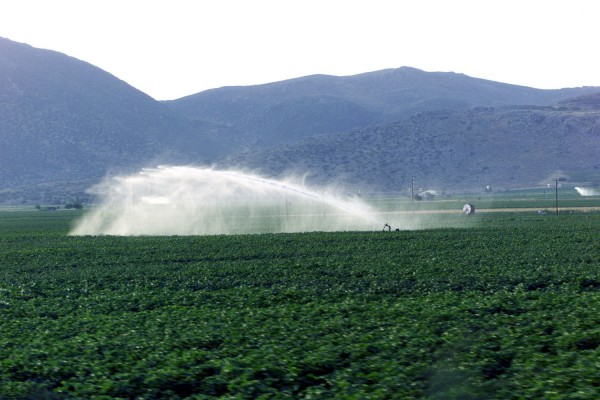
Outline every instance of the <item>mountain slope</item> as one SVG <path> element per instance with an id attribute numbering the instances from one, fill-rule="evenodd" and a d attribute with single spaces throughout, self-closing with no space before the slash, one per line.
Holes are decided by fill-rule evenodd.
<path id="1" fill-rule="evenodd" d="M 599 92 L 588 95 L 567 99 L 560 102 L 555 106 L 556 108 L 577 111 L 596 111 L 600 110 L 600 90 Z"/>
<path id="2" fill-rule="evenodd" d="M 199 129 L 186 119 L 176 115 L 162 104 L 97 67 L 53 51 L 42 50 L 0 38 L 0 187 L 52 181 L 98 178 L 111 168 L 134 167 L 155 159 L 169 159 L 175 154 L 181 154 Z M 199 150 L 198 158 L 212 154 L 209 148 L 203 155 Z"/>
<path id="3" fill-rule="evenodd" d="M 57 52 L 40 49 L 0 38 L 0 202 L 29 202 L 78 193 L 110 172 L 129 171 L 161 163 L 180 164 L 188 163 L 205 164 L 224 157 L 277 174 L 289 168 L 302 172 L 313 170 L 317 180 L 345 179 L 349 183 L 368 184 L 379 189 L 398 184 L 416 169 L 431 177 L 428 165 L 439 165 L 449 172 L 476 161 L 461 143 L 461 126 L 471 124 L 480 137 L 468 139 L 472 146 L 487 137 L 490 143 L 516 143 L 535 123 L 514 115 L 526 112 L 543 115 L 547 123 L 543 131 L 553 135 L 552 142 L 566 143 L 569 166 L 590 167 L 589 154 L 575 148 L 560 133 L 572 128 L 576 132 L 596 132 L 590 119 L 597 101 L 593 94 L 600 89 L 590 87 L 554 90 L 541 90 L 478 79 L 455 73 L 431 73 L 405 67 L 342 77 L 316 75 L 263 85 L 214 89 L 174 101 L 159 102 L 97 67 Z M 541 168 L 534 174 L 487 175 L 508 180 L 508 185 L 525 184 L 543 172 Z M 429 149 L 422 142 L 433 141 L 433 147 L 453 157 L 438 157 L 430 164 Z M 494 106 L 495 118 L 486 118 L 474 106 Z M 490 148 L 479 143 L 477 148 L 489 155 Z M 440 131 L 453 140 L 439 141 Z M 522 105 L 522 108 L 502 109 L 508 104 Z M 247 150 L 243 156 L 234 156 L 241 150 Z M 476 166 L 486 167 L 482 158 Z M 593 142 L 586 150 L 596 149 Z"/>
<path id="4" fill-rule="evenodd" d="M 189 117 L 218 122 L 229 127 L 220 134 L 235 149 L 255 149 L 266 144 L 290 144 L 314 135 L 343 132 L 350 129 L 394 121 L 409 114 L 440 109 L 456 110 L 479 106 L 530 105 L 547 106 L 562 100 L 594 92 L 600 89 L 591 87 L 551 90 L 543 90 L 473 78 L 462 74 L 439 72 L 425 72 L 414 68 L 402 67 L 343 77 L 315 75 L 268 84 L 244 87 L 228 87 L 210 90 L 165 103 L 174 110 Z M 323 99 L 327 99 L 326 105 L 319 104 Z"/>
<path id="5" fill-rule="evenodd" d="M 442 190 L 459 190 L 488 186 L 510 188 L 538 185 L 559 170 L 574 171 L 600 171 L 600 106 L 584 112 L 565 109 L 564 104 L 589 103 L 589 99 L 579 99 L 559 104 L 555 107 L 477 108 L 459 111 L 431 111 L 405 117 L 396 122 L 353 131 L 343 134 L 314 137 L 301 143 L 258 152 L 248 152 L 222 161 L 223 165 L 239 165 L 272 176 L 309 173 L 307 180 L 313 183 L 322 184 L 339 183 L 377 192 L 399 192 L 409 186 L 413 176 L 422 185 Z"/>

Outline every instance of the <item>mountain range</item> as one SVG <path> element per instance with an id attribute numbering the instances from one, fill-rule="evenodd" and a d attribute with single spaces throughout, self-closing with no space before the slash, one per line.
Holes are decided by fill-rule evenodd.
<path id="1" fill-rule="evenodd" d="M 481 79 L 451 72 L 427 72 L 405 66 L 344 77 L 315 75 L 260 85 L 217 88 L 170 101 L 158 101 L 103 70 L 67 55 L 0 38 L 0 203 L 62 202 L 66 197 L 85 197 L 85 189 L 106 175 L 124 173 L 159 164 L 185 164 L 235 166 L 273 176 L 306 174 L 308 182 L 323 184 L 339 183 L 375 192 L 397 192 L 415 177 L 428 186 L 449 190 L 487 185 L 508 188 L 534 186 L 559 175 L 564 179 L 594 180 L 600 169 L 598 158 L 600 127 L 600 86 L 544 90 Z"/>
<path id="2" fill-rule="evenodd" d="M 532 106 L 478 107 L 461 110 L 434 110 L 406 116 L 394 122 L 352 130 L 344 133 L 315 136 L 294 144 L 233 155 L 227 160 L 229 164 L 242 166 L 269 176 L 286 176 L 300 171 L 307 174 L 306 181 L 313 184 L 337 184 L 365 192 L 380 193 L 407 192 L 413 177 L 419 185 L 445 192 L 481 190 L 487 186 L 500 190 L 547 185 L 555 180 L 578 182 L 585 185 L 598 185 L 600 175 L 600 93 L 568 100 L 549 107 Z"/>

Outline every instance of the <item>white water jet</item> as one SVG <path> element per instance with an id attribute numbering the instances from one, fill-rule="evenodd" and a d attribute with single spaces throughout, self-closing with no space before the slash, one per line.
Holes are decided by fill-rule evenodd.
<path id="1" fill-rule="evenodd" d="M 600 195 L 600 189 L 581 187 L 575 187 L 575 189 L 580 195 L 585 197 L 592 196 L 596 196 Z"/>
<path id="2" fill-rule="evenodd" d="M 92 188 L 91 192 L 99 197 L 100 202 L 81 218 L 70 235 L 198 235 L 279 232 L 373 230 L 381 229 L 382 225 L 368 205 L 356 198 L 344 198 L 329 191 L 318 191 L 288 180 L 274 180 L 239 171 L 185 166 L 162 166 L 157 168 L 145 169 L 134 175 L 110 178 Z"/>

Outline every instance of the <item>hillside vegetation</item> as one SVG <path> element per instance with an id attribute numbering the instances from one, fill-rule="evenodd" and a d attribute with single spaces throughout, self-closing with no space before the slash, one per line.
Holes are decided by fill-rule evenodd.
<path id="1" fill-rule="evenodd" d="M 478 108 L 461 111 L 434 111 L 412 115 L 393 123 L 355 130 L 342 134 L 317 136 L 296 144 L 233 156 L 223 162 L 227 165 L 242 165 L 269 175 L 285 175 L 290 173 L 309 172 L 308 182 L 320 184 L 343 184 L 366 191 L 383 192 L 404 192 L 414 176 L 419 185 L 440 191 L 454 191 L 477 188 L 481 189 L 489 185 L 497 189 L 541 186 L 561 177 L 568 185 L 576 184 L 567 171 L 589 171 L 591 179 L 585 184 L 597 184 L 600 174 L 600 107 L 573 112 L 562 108 Z"/>
<path id="2" fill-rule="evenodd" d="M 405 67 L 343 77 L 315 75 L 255 86 L 217 88 L 171 101 L 159 102 L 95 66 L 57 52 L 39 49 L 0 37 L 0 203 L 31 203 L 85 195 L 85 189 L 105 176 L 129 172 L 162 164 L 188 164 L 235 163 L 277 175 L 288 169 L 300 174 L 311 173 L 315 182 L 339 181 L 376 190 L 406 184 L 406 177 L 417 175 L 424 181 L 468 186 L 472 176 L 478 177 L 473 184 L 494 179 L 499 187 L 527 186 L 558 169 L 587 168 L 573 173 L 594 173 L 596 141 L 590 141 L 589 133 L 598 131 L 592 119 L 598 109 L 594 100 L 584 105 L 580 97 L 600 92 L 600 88 L 590 87 L 543 90 L 475 78 L 451 72 L 428 72 Z M 494 119 L 487 116 L 479 107 L 494 107 Z M 519 112 L 503 110 L 516 105 L 522 107 Z M 549 143 L 549 152 L 539 150 Z M 556 110 L 542 110 L 556 105 Z"/>
<path id="3" fill-rule="evenodd" d="M 112 170 L 137 168 L 151 162 L 171 160 L 175 157 L 183 158 L 182 154 L 192 137 L 196 139 L 197 125 L 181 118 L 152 98 L 102 70 L 87 63 L 56 52 L 34 48 L 0 38 L 0 188 L 14 187 L 27 184 L 90 179 L 97 179 Z M 197 150 L 197 159 L 211 152 Z"/>

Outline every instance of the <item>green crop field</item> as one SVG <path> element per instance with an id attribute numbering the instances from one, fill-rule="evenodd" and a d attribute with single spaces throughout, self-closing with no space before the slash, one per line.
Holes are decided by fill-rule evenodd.
<path id="1" fill-rule="evenodd" d="M 0 212 L 0 399 L 176 399 L 180 398 L 439 399 L 600 399 L 600 214 L 595 212 L 555 213 L 506 212 L 445 216 L 444 228 L 409 231 L 394 231 L 155 237 L 70 236 L 66 235 L 80 211 L 36 212 Z"/>

